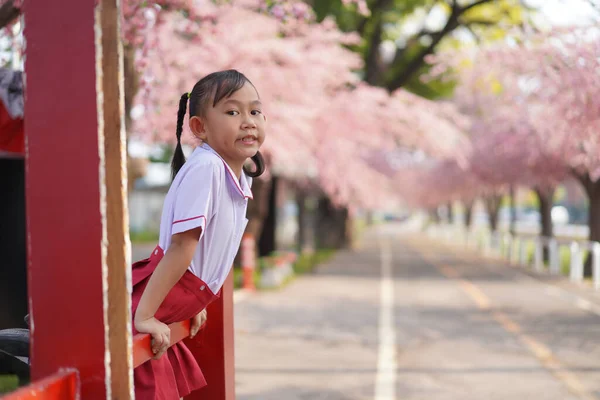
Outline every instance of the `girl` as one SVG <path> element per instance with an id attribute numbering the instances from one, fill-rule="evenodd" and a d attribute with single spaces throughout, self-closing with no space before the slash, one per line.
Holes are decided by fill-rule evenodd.
<path id="1" fill-rule="evenodd" d="M 229 272 L 240 243 L 247 221 L 245 217 L 248 198 L 252 199 L 251 179 L 264 173 L 264 162 L 259 150 L 265 138 L 265 119 L 257 90 L 244 75 L 234 70 L 212 73 L 197 82 L 192 91 L 183 95 L 180 100 L 176 130 L 177 144 L 172 163 L 173 181 L 165 200 L 161 222 L 159 243 L 150 258 L 133 264 L 132 280 L 133 286 L 132 303 L 134 319 L 134 333 L 149 333 L 152 337 L 152 349 L 156 358 L 136 368 L 134 374 L 136 398 L 141 400 L 178 399 L 206 385 L 202 372 L 187 347 L 182 342 L 170 347 L 169 323 L 191 319 L 191 338 L 195 335 L 206 318 L 205 309 L 217 296 Z M 185 113 L 189 99 L 189 126 L 192 133 L 201 142 L 186 163 L 180 141 Z M 251 172 L 244 165 L 250 157 L 256 167 Z"/>

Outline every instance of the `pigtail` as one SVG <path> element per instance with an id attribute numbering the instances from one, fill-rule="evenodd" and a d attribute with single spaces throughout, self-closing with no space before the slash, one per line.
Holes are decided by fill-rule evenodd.
<path id="1" fill-rule="evenodd" d="M 256 170 L 252 171 L 248 169 L 244 165 L 243 170 L 245 174 L 253 178 L 259 177 L 261 175 L 265 172 L 265 164 L 264 159 L 261 153 L 258 151 L 255 155 L 251 157 L 251 158 L 255 165 L 255 169 Z"/>
<path id="2" fill-rule="evenodd" d="M 177 144 L 174 152 L 172 161 L 171 165 L 172 171 L 172 179 L 174 180 L 176 175 L 185 163 L 185 156 L 182 149 L 181 142 L 181 136 L 183 128 L 183 124 L 186 111 L 189 94 L 185 93 L 180 99 L 177 117 L 176 136 L 177 140 Z"/>

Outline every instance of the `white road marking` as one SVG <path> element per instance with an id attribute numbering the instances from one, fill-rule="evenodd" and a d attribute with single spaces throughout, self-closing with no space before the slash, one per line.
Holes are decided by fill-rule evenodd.
<path id="1" fill-rule="evenodd" d="M 392 268 L 392 259 L 389 238 L 382 237 L 381 240 L 380 250 L 381 258 L 381 285 L 379 319 L 378 327 L 379 333 L 379 340 L 378 359 L 375 392 L 375 400 L 396 400 L 395 390 L 397 372 L 396 349 L 396 338 L 394 329 L 393 312 L 394 302 Z"/>

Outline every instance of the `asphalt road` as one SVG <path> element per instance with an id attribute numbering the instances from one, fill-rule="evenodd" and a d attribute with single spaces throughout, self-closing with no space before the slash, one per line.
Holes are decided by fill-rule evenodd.
<path id="1" fill-rule="evenodd" d="M 240 400 L 359 399 L 391 400 L 442 399 L 543 399 L 547 400 L 600 399 L 600 297 L 587 288 L 573 285 L 560 278 L 541 276 L 438 244 L 404 226 L 388 225 L 369 231 L 356 250 L 339 252 L 336 257 L 312 274 L 298 278 L 283 289 L 253 294 L 236 303 L 235 320 L 236 358 L 236 398 Z"/>

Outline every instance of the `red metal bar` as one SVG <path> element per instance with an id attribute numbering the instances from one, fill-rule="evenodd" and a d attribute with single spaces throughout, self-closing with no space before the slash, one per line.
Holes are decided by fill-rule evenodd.
<path id="1" fill-rule="evenodd" d="M 207 381 L 207 387 L 194 392 L 184 399 L 189 400 L 235 400 L 234 334 L 233 315 L 233 272 L 231 272 L 225 282 L 219 299 L 210 304 L 207 309 L 207 319 L 206 326 L 195 339 L 185 339 L 185 343 L 191 350 L 199 364 Z"/>
<path id="2" fill-rule="evenodd" d="M 79 381 L 77 371 L 72 369 L 67 369 L 50 376 L 35 383 L 22 388 L 3 397 L 3 400 L 59 400 L 74 400 L 80 398 L 79 391 Z"/>
<path id="3" fill-rule="evenodd" d="M 91 0 L 24 1 L 25 36 L 27 44 L 25 109 L 26 163 L 26 188 L 28 239 L 28 269 L 32 334 L 32 380 L 40 380 L 65 367 L 76 368 L 80 374 L 81 398 L 88 400 L 106 399 L 105 358 L 105 328 L 103 320 L 103 283 L 101 246 L 104 240 L 101 215 L 99 127 L 98 123 L 95 27 L 95 1 Z"/>

